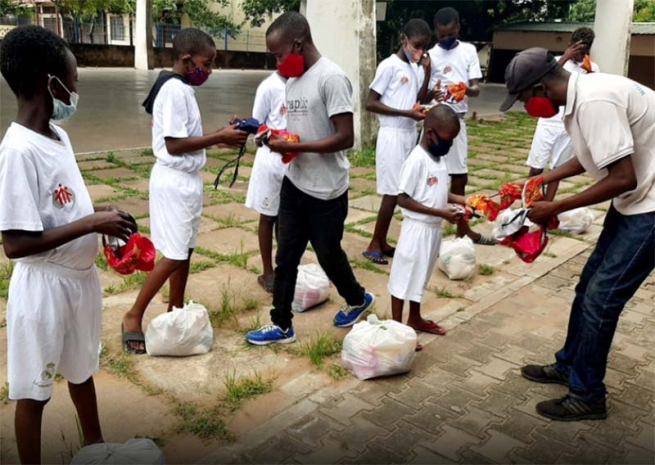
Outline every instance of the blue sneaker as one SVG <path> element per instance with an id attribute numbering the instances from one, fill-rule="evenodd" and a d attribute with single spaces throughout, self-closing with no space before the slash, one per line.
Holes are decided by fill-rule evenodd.
<path id="1" fill-rule="evenodd" d="M 248 332 L 246 335 L 246 341 L 255 345 L 265 345 L 273 343 L 288 344 L 296 341 L 295 332 L 291 326 L 286 332 L 276 325 L 270 324 L 262 327 L 258 330 Z"/>
<path id="2" fill-rule="evenodd" d="M 355 324 L 372 305 L 375 299 L 373 294 L 367 292 L 365 295 L 365 302 L 360 306 L 355 307 L 351 306 L 346 303 L 334 317 L 334 326 L 344 328 L 349 327 Z"/>

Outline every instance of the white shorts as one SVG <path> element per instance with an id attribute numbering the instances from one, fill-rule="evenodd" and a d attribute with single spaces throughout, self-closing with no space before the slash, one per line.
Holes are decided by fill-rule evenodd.
<path id="1" fill-rule="evenodd" d="M 377 193 L 381 195 L 386 195 L 397 196 L 399 186 L 401 169 L 405 161 L 417 144 L 417 133 L 415 129 L 405 129 L 381 127 L 378 133 L 376 149 L 376 169 Z"/>
<path id="2" fill-rule="evenodd" d="M 460 117 L 460 131 L 457 137 L 453 140 L 453 144 L 444 159 L 446 164 L 449 175 L 462 175 L 468 173 L 468 166 L 467 162 L 468 156 L 468 146 L 467 129 L 465 121 L 463 117 Z M 424 130 L 422 130 L 420 138 L 422 139 Z"/>
<path id="3" fill-rule="evenodd" d="M 8 367 L 9 397 L 15 400 L 21 399 L 48 400 L 52 395 L 55 376 L 59 372 L 69 383 L 78 384 L 85 382 L 98 370 L 102 321 L 102 298 L 99 278 L 95 265 L 87 270 L 74 270 L 45 262 L 33 263 L 17 263 L 10 281 L 7 311 Z"/>
<path id="4" fill-rule="evenodd" d="M 252 209 L 263 215 L 274 217 L 278 215 L 281 188 L 283 179 L 288 167 L 282 161 L 282 157 L 280 154 L 271 152 L 267 146 L 258 148 L 249 182 L 245 205 L 247 208 Z"/>
<path id="5" fill-rule="evenodd" d="M 573 156 L 573 147 L 571 139 L 563 126 L 543 124 L 538 124 L 535 131 L 528 159 L 526 165 L 532 168 L 544 170 L 548 164 L 550 159 L 550 169 L 553 169 L 569 161 Z"/>
<path id="6" fill-rule="evenodd" d="M 203 201 L 203 183 L 200 174 L 190 174 L 162 166 L 156 162 L 152 170 L 150 181 L 150 216 L 151 238 L 157 250 L 161 252 L 164 257 L 171 260 L 185 260 L 189 258 L 189 250 L 194 248 L 199 230 Z"/>
<path id="7" fill-rule="evenodd" d="M 392 296 L 402 300 L 421 302 L 423 294 L 435 267 L 439 253 L 442 234 L 441 223 L 431 224 L 411 219 L 405 218 L 402 223 L 400 235 L 391 268 L 388 289 Z"/>

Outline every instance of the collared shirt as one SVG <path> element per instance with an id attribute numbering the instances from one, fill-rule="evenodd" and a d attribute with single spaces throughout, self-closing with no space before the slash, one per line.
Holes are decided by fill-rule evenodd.
<path id="1" fill-rule="evenodd" d="M 627 156 L 631 156 L 637 180 L 636 189 L 617 196 L 613 201 L 614 207 L 625 216 L 655 211 L 655 91 L 625 77 L 617 75 L 597 73 L 585 75 L 572 73 L 569 79 L 565 112 L 565 125 L 573 143 L 575 153 L 585 170 L 597 181 L 607 176 L 607 166 Z"/>

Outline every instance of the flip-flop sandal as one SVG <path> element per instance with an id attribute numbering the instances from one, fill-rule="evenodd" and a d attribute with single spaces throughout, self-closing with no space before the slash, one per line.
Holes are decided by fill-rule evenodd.
<path id="1" fill-rule="evenodd" d="M 388 250 L 383 252 L 383 255 L 387 257 L 392 258 L 394 257 L 396 249 L 397 248 L 393 247 L 392 248 Z"/>
<path id="2" fill-rule="evenodd" d="M 422 344 L 418 343 L 417 344 L 415 348 L 415 352 L 421 352 L 423 349 L 424 348 Z"/>
<path id="3" fill-rule="evenodd" d="M 146 354 L 146 350 L 144 348 L 143 350 L 132 347 L 129 343 L 143 343 L 145 347 L 145 337 L 143 331 L 131 332 L 125 332 L 123 323 L 121 325 L 121 332 L 123 348 L 126 352 L 131 353 L 137 355 L 141 355 Z"/>
<path id="4" fill-rule="evenodd" d="M 267 293 L 272 294 L 274 289 L 274 285 L 275 275 L 270 275 L 267 277 L 262 276 L 264 275 L 260 275 L 257 279 L 258 283 Z"/>
<path id="5" fill-rule="evenodd" d="M 427 324 L 421 325 L 408 325 L 416 331 L 418 331 L 441 336 L 446 335 L 446 330 L 430 320 L 425 320 Z"/>
<path id="6" fill-rule="evenodd" d="M 481 235 L 479 239 L 473 242 L 476 244 L 487 246 L 494 246 L 498 244 L 498 242 L 495 238 L 484 236 L 486 235 Z"/>
<path id="7" fill-rule="evenodd" d="M 363 256 L 370 261 L 375 264 L 382 265 L 388 265 L 389 261 L 384 258 L 384 254 L 381 252 L 366 252 L 366 251 L 362 253 Z"/>

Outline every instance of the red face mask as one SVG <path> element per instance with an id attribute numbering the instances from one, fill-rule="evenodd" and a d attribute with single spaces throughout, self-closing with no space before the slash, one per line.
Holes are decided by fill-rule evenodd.
<path id="1" fill-rule="evenodd" d="M 289 53 L 281 63 L 277 65 L 278 70 L 281 75 L 286 78 L 297 78 L 303 75 L 305 71 L 304 66 L 304 57 L 301 55 L 293 53 Z"/>
<path id="2" fill-rule="evenodd" d="M 525 105 L 525 109 L 530 116 L 538 118 L 551 118 L 557 114 L 557 110 L 552 103 L 548 97 L 542 97 L 532 96 Z"/>

